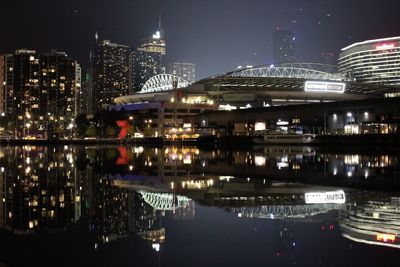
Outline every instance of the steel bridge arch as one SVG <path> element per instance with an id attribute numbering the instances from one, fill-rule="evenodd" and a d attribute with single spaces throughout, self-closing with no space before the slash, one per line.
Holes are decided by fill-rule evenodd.
<path id="1" fill-rule="evenodd" d="M 170 91 L 174 89 L 174 85 L 173 87 L 174 82 L 177 82 L 177 89 L 182 88 L 188 87 L 190 84 L 188 81 L 178 76 L 170 74 L 158 74 L 149 79 L 144 85 L 139 93 L 150 93 L 157 92 Z"/>

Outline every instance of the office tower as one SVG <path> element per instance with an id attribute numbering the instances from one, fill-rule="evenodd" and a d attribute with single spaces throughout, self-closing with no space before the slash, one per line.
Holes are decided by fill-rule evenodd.
<path id="1" fill-rule="evenodd" d="M 129 94 L 129 58 L 130 48 L 127 46 L 113 43 L 108 40 L 104 40 L 102 41 L 98 41 L 93 52 L 91 62 L 91 68 L 88 74 L 92 77 L 91 85 L 93 104 L 92 108 L 94 112 L 101 110 L 101 109 L 113 104 L 114 98 Z"/>
<path id="2" fill-rule="evenodd" d="M 157 31 L 151 36 L 149 38 L 143 39 L 138 49 L 136 50 L 141 51 L 153 53 L 158 53 L 164 56 L 166 55 L 166 43 L 164 30 L 162 29 L 161 22 L 161 17 L 160 17 Z"/>
<path id="3" fill-rule="evenodd" d="M 140 91 L 144 84 L 152 77 L 158 74 L 166 73 L 165 72 L 164 56 L 166 55 L 166 44 L 164 32 L 161 25 L 161 17 L 160 19 L 157 31 L 151 36 L 149 38 L 143 39 L 140 45 L 136 50 L 131 52 L 130 57 L 129 63 L 130 69 L 130 89 L 131 93 L 135 92 Z"/>
<path id="4" fill-rule="evenodd" d="M 170 63 L 168 67 L 168 73 L 171 74 L 178 76 L 182 78 L 191 83 L 194 83 L 196 79 L 196 68 L 195 64 L 191 63 L 186 63 L 177 62 L 173 63 Z"/>
<path id="5" fill-rule="evenodd" d="M 162 64 L 162 56 L 160 53 L 156 53 L 140 51 L 133 51 L 130 55 L 130 69 L 131 75 L 130 73 L 131 92 L 135 92 L 140 91 L 144 84 L 152 77 L 158 74 L 161 74 L 165 72 L 165 69 Z"/>
<path id="6" fill-rule="evenodd" d="M 292 31 L 288 30 L 285 30 L 277 28 L 274 32 L 273 35 L 274 58 L 274 64 L 279 64 L 292 63 L 295 61 L 294 48 L 294 44 L 295 38 Z"/>

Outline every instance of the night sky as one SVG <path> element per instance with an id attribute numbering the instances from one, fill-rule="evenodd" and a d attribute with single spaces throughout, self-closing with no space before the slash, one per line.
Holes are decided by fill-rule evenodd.
<path id="1" fill-rule="evenodd" d="M 19 48 L 28 48 L 43 52 L 53 48 L 66 52 L 86 67 L 90 50 L 94 42 L 94 35 L 97 30 L 100 38 L 132 46 L 138 45 L 139 41 L 153 33 L 157 29 L 159 13 L 162 14 L 167 43 L 167 61 L 181 61 L 197 63 L 197 78 L 232 70 L 243 64 L 259 65 L 272 63 L 272 30 L 278 27 L 293 30 L 296 37 L 296 57 L 298 62 L 322 62 L 321 51 L 333 52 L 337 55 L 341 48 L 351 43 L 372 38 L 390 37 L 400 35 L 400 0 L 145 0 L 21 0 L 5 0 L 2 6 L 2 25 L 0 29 L 1 42 L 0 53 L 9 53 Z"/>

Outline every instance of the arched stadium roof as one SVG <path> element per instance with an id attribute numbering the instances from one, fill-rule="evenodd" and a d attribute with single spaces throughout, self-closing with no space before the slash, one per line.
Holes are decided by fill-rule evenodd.
<path id="1" fill-rule="evenodd" d="M 334 66 L 316 63 L 289 63 L 291 64 L 271 65 L 267 65 L 237 70 L 212 77 L 213 78 L 226 78 L 230 77 L 245 78 L 292 78 L 314 80 L 341 81 L 345 80 L 345 76 L 337 72 L 337 67 Z"/>

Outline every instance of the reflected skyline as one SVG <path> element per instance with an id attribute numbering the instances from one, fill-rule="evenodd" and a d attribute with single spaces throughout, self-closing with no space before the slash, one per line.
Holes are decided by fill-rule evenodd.
<path id="1" fill-rule="evenodd" d="M 0 189 L 1 196 L 0 237 L 9 244 L 9 249 L 0 255 L 0 261 L 6 264 L 15 261 L 16 246 L 29 254 L 35 253 L 27 240 L 37 240 L 50 250 L 55 239 L 68 246 L 66 236 L 81 236 L 82 240 L 76 248 L 63 246 L 64 252 L 82 250 L 79 255 L 91 263 L 101 252 L 109 253 L 128 241 L 144 253 L 142 261 L 157 266 L 169 265 L 184 235 L 194 235 L 191 240 L 201 242 L 210 242 L 213 235 L 220 236 L 224 224 L 242 228 L 252 227 L 254 232 L 263 231 L 264 241 L 259 240 L 261 236 L 255 237 L 262 246 L 269 244 L 267 251 L 280 258 L 289 255 L 304 263 L 304 257 L 298 255 L 307 241 L 304 231 L 314 238 L 313 244 L 322 238 L 329 246 L 340 243 L 342 253 L 361 253 L 365 250 L 372 250 L 376 247 L 399 248 L 400 218 L 400 194 L 385 192 L 358 190 L 354 185 L 370 180 L 388 187 L 395 186 L 398 157 L 389 155 L 337 154 L 322 154 L 310 148 L 297 148 L 283 150 L 247 152 L 237 151 L 204 150 L 193 147 L 176 147 L 156 148 L 111 146 L 98 148 L 69 146 L 53 147 L 22 146 L 0 148 Z M 236 242 L 245 242 L 242 235 L 238 232 L 229 237 Z M 303 171 L 322 180 L 305 179 L 300 175 Z M 201 229 L 209 233 L 201 238 L 195 234 L 195 229 Z M 322 246 L 323 254 L 331 260 L 334 255 L 326 254 L 328 248 Z M 354 173 L 350 178 L 346 173 L 352 165 Z M 51 255 L 44 263 L 49 264 L 54 261 Z M 287 163 L 288 167 L 277 166 L 279 162 Z M 366 180 L 363 175 L 366 169 L 370 173 Z M 283 180 L 288 173 L 292 179 Z M 342 170 L 334 175 L 334 168 Z M 125 255 L 119 260 L 127 260 Z M 21 265 L 25 260 L 19 259 Z"/>

